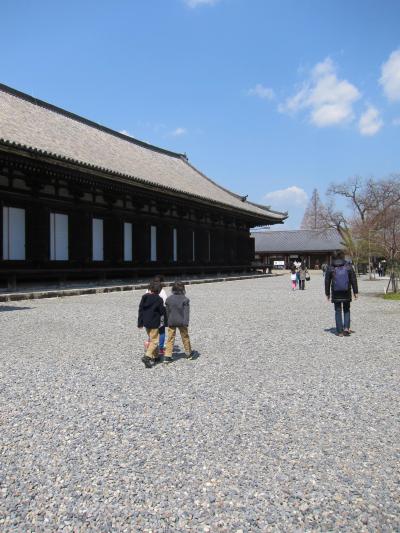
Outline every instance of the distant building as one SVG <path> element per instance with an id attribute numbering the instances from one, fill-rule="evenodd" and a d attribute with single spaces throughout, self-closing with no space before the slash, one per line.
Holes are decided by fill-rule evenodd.
<path id="1" fill-rule="evenodd" d="M 249 268 L 254 257 L 254 241 L 250 236 L 250 227 L 283 223 L 287 215 L 256 204 L 220 186 L 192 166 L 185 155 L 162 149 L 120 133 L 8 87 L 0 85 L 0 279 L 30 278 L 151 275 L 155 273 L 177 273 L 243 270 Z"/>
<path id="2" fill-rule="evenodd" d="M 340 235 L 336 229 L 321 229 L 317 230 L 303 230 L 269 231 L 255 232 L 251 234 L 255 241 L 255 260 L 265 264 L 273 265 L 277 261 L 287 269 L 294 260 L 301 260 L 306 262 L 308 268 L 320 268 L 323 263 L 330 264 L 334 252 L 343 248 Z"/>

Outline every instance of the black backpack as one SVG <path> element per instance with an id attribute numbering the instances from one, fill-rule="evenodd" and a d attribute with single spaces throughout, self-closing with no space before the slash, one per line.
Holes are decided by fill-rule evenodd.
<path id="1" fill-rule="evenodd" d="M 347 265 L 342 265 L 334 268 L 333 275 L 333 282 L 332 287 L 334 291 L 343 292 L 348 291 L 350 285 L 349 274 L 349 269 Z"/>

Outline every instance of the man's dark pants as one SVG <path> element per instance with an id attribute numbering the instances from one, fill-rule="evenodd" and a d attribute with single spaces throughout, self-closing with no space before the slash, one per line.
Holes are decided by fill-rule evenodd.
<path id="1" fill-rule="evenodd" d="M 341 302 L 334 302 L 335 309 L 335 313 L 336 327 L 338 333 L 343 332 L 343 329 L 348 330 L 350 329 L 350 301 L 345 301 Z M 341 314 L 343 310 L 343 315 Z"/>

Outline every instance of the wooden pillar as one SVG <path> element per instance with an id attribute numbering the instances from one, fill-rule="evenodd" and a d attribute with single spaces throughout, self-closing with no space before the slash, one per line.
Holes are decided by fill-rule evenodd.
<path id="1" fill-rule="evenodd" d="M 37 266 L 42 266 L 49 262 L 50 248 L 50 210 L 45 206 L 38 204 L 34 204 L 26 209 L 26 259 L 32 261 Z"/>
<path id="2" fill-rule="evenodd" d="M 182 262 L 184 265 L 188 265 L 192 264 L 192 228 L 190 224 L 185 224 L 182 226 L 180 242 L 181 246 L 180 247 L 182 251 Z"/>
<path id="3" fill-rule="evenodd" d="M 123 234 L 124 228 L 122 219 L 117 214 L 113 213 L 112 215 L 107 218 L 107 223 L 105 229 L 106 241 L 109 254 L 107 257 L 110 262 L 112 266 L 117 265 L 121 265 L 123 262 L 123 250 L 124 236 Z"/>
<path id="4" fill-rule="evenodd" d="M 92 216 L 86 212 L 81 210 L 70 212 L 69 219 L 69 251 L 70 261 L 72 261 L 83 266 L 84 265 L 90 264 L 92 257 Z"/>
<path id="5" fill-rule="evenodd" d="M 224 233 L 225 233 L 224 239 L 225 243 L 224 263 L 229 266 L 236 264 L 237 258 L 237 249 L 236 236 L 236 232 L 230 229 L 226 229 Z"/>
<path id="6" fill-rule="evenodd" d="M 237 257 L 238 263 L 243 264 L 248 264 L 254 260 L 255 254 L 255 248 L 254 239 L 252 239 L 253 243 L 249 243 L 250 237 L 246 232 L 240 231 L 237 238 Z"/>
<path id="7" fill-rule="evenodd" d="M 159 228 L 158 232 L 159 234 L 159 251 L 160 255 L 159 257 L 159 261 L 161 265 L 166 266 L 170 265 L 173 261 L 173 229 L 171 225 L 163 223 Z"/>
<path id="8" fill-rule="evenodd" d="M 242 264 L 247 263 L 244 252 L 244 239 L 243 232 L 239 231 L 238 230 L 237 239 L 236 237 L 237 245 L 237 257 L 238 263 Z"/>
<path id="9" fill-rule="evenodd" d="M 144 266 L 149 264 L 150 260 L 150 225 L 146 221 L 142 219 L 138 219 L 134 224 L 133 231 L 133 256 L 138 265 Z"/>
<path id="10" fill-rule="evenodd" d="M 1 198 L 0 200 L 0 258 L 3 259 L 3 212 L 4 202 Z"/>
<path id="11" fill-rule="evenodd" d="M 219 227 L 215 227 L 213 231 L 213 235 L 211 253 L 213 260 L 213 264 L 218 265 L 224 264 L 224 249 L 225 245 L 224 238 L 224 234 L 223 230 Z"/>
<path id="12" fill-rule="evenodd" d="M 254 260 L 255 256 L 255 239 L 249 235 L 248 234 L 247 241 L 247 256 L 246 261 L 249 263 Z"/>
<path id="13" fill-rule="evenodd" d="M 201 226 L 197 226 L 196 230 L 196 264 L 208 264 L 208 230 Z"/>

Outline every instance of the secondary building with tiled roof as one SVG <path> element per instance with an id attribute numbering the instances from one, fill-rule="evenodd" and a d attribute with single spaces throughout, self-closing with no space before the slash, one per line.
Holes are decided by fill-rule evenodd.
<path id="1" fill-rule="evenodd" d="M 66 274 L 144 272 L 161 271 L 195 271 L 241 269 L 249 266 L 254 252 L 249 229 L 254 226 L 281 224 L 287 215 L 251 202 L 219 185 L 191 165 L 186 156 L 145 143 L 25 94 L 0 84 L 0 197 L 2 202 L 0 275 L 12 271 L 52 273 L 57 270 Z"/>
<path id="2" fill-rule="evenodd" d="M 307 264 L 309 268 L 320 268 L 323 263 L 330 264 L 332 256 L 334 252 L 343 248 L 343 243 L 339 233 L 336 229 L 330 228 L 328 229 L 290 230 L 264 231 L 255 231 L 252 235 L 255 240 L 255 256 L 261 263 L 281 265 L 287 267 L 295 260 L 304 260 Z"/>

